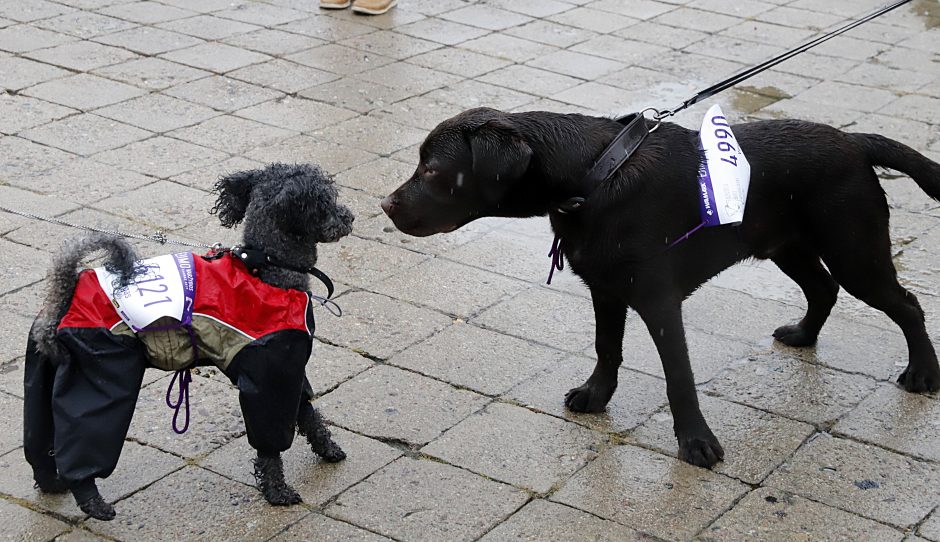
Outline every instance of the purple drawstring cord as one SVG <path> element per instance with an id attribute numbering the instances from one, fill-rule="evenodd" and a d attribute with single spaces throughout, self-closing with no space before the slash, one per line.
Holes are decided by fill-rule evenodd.
<path id="1" fill-rule="evenodd" d="M 672 248 L 682 242 L 686 240 L 693 234 L 700 229 L 707 225 L 706 221 L 703 221 L 692 229 L 683 235 L 678 238 L 670 244 L 668 245 L 667 250 Z"/>
<path id="2" fill-rule="evenodd" d="M 564 255 L 562 251 L 562 240 L 561 236 L 556 234 L 550 251 L 547 255 L 552 258 L 551 267 L 546 284 L 550 285 L 552 281 L 553 275 L 556 269 L 560 271 L 564 270 Z"/>

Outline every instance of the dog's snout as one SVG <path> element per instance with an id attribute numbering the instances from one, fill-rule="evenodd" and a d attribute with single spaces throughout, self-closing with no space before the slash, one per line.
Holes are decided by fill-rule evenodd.
<path id="1" fill-rule="evenodd" d="M 389 195 L 381 201 L 381 207 L 386 214 L 386 215 L 391 216 L 393 212 L 398 205 L 398 200 L 391 195 Z"/>

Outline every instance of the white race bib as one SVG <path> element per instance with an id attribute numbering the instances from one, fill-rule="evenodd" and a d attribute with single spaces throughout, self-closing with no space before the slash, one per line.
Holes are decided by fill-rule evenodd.
<path id="1" fill-rule="evenodd" d="M 178 320 L 184 325 L 191 324 L 195 290 L 195 271 L 192 253 L 178 253 L 139 261 L 137 265 L 144 268 L 145 272 L 135 277 L 132 283 L 124 288 L 114 288 L 119 282 L 119 277 L 103 268 L 95 268 L 100 287 L 112 301 L 121 319 L 136 333 L 162 317 L 169 316 Z"/>
<path id="2" fill-rule="evenodd" d="M 700 145 L 705 158 L 699 172 L 699 196 L 702 218 L 705 226 L 714 226 L 740 223 L 743 219 L 750 178 L 750 166 L 741 149 L 720 107 L 716 104 L 709 109 L 704 119 L 700 133 Z"/>

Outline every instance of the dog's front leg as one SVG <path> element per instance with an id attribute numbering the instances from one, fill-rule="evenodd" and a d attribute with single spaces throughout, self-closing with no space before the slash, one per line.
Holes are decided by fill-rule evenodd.
<path id="1" fill-rule="evenodd" d="M 695 465 L 708 468 L 724 458 L 724 452 L 720 444 L 708 426 L 700 410 L 688 353 L 681 313 L 681 301 L 660 301 L 636 308 L 638 313 L 645 323 L 655 343 L 661 358 L 667 383 L 667 395 L 674 420 L 674 429 L 678 442 L 680 459 Z"/>
<path id="2" fill-rule="evenodd" d="M 596 324 L 596 350 L 598 361 L 592 374 L 584 384 L 571 390 L 566 394 L 565 403 L 570 410 L 578 412 L 602 412 L 611 398 L 617 386 L 617 377 L 618 369 L 622 362 L 622 348 L 627 307 L 625 303 L 611 296 L 592 292 Z"/>

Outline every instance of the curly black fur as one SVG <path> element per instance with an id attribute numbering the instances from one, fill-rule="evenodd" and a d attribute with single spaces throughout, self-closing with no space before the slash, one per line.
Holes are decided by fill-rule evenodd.
<path id="1" fill-rule="evenodd" d="M 258 488 L 269 503 L 273 505 L 290 505 L 302 502 L 300 495 L 284 480 L 283 465 L 280 454 L 264 455 L 259 452 L 254 462 L 254 476 Z"/>
<path id="2" fill-rule="evenodd" d="M 297 423 L 298 432 L 306 437 L 312 451 L 318 455 L 326 462 L 333 463 L 346 459 L 346 453 L 332 440 L 330 432 L 319 412 L 309 403 L 304 403 L 301 408 Z"/>

